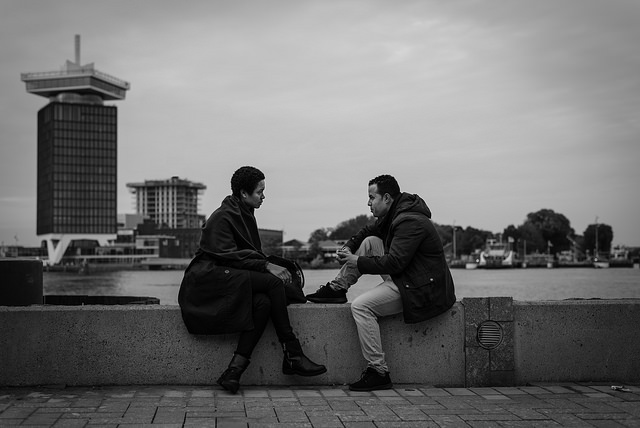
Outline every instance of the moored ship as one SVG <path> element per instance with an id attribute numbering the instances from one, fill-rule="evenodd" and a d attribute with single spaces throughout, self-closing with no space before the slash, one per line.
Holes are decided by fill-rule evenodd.
<path id="1" fill-rule="evenodd" d="M 484 250 L 480 252 L 480 258 L 477 267 L 489 269 L 492 268 L 510 268 L 515 267 L 515 252 L 509 247 L 511 247 L 510 243 L 506 243 L 498 241 L 495 239 L 488 239 Z"/>

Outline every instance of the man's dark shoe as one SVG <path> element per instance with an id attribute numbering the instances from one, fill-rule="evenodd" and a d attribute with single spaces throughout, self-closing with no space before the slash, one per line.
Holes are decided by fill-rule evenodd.
<path id="1" fill-rule="evenodd" d="M 349 389 L 352 391 L 369 391 L 391 389 L 393 386 L 388 372 L 381 376 L 375 369 L 368 367 L 363 373 L 361 379 L 354 383 L 349 385 Z"/>
<path id="2" fill-rule="evenodd" d="M 314 303 L 346 303 L 347 299 L 346 295 L 347 291 L 345 290 L 333 290 L 330 285 L 330 283 L 326 283 L 328 284 L 322 286 L 314 293 L 306 295 L 307 300 Z"/>

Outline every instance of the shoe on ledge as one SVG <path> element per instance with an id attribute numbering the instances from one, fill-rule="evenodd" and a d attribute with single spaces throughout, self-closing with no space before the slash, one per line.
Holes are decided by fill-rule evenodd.
<path id="1" fill-rule="evenodd" d="M 368 367 L 363 373 L 361 379 L 358 381 L 349 385 L 349 389 L 352 391 L 370 391 L 391 389 L 393 386 L 390 377 L 389 372 L 387 372 L 383 375 L 379 374 L 375 369 Z"/>
<path id="2" fill-rule="evenodd" d="M 330 283 L 326 283 L 328 284 L 322 286 L 314 293 L 306 295 L 307 300 L 314 303 L 331 303 L 338 304 L 347 303 L 346 290 L 333 290 L 330 285 Z"/>

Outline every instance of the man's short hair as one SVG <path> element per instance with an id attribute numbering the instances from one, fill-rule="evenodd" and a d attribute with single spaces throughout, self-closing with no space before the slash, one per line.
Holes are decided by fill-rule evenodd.
<path id="1" fill-rule="evenodd" d="M 231 179 L 231 184 L 232 194 L 235 196 L 240 197 L 241 193 L 243 190 L 249 194 L 253 193 L 257 187 L 259 182 L 265 179 L 264 174 L 257 168 L 250 166 L 244 166 L 235 171 Z"/>
<path id="2" fill-rule="evenodd" d="M 378 192 L 383 196 L 386 192 L 395 200 L 400 194 L 400 189 L 398 184 L 396 180 L 393 176 L 389 175 L 381 175 L 375 178 L 374 178 L 369 181 L 369 186 L 376 184 Z"/>

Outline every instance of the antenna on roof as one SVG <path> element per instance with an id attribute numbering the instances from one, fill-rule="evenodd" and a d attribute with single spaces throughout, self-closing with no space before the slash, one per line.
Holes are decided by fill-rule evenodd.
<path id="1" fill-rule="evenodd" d="M 75 37 L 75 63 L 79 66 L 81 65 L 80 60 L 80 35 L 76 34 Z"/>

